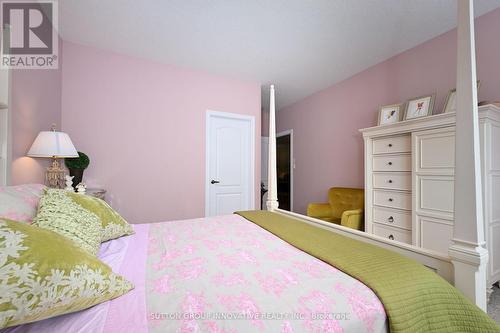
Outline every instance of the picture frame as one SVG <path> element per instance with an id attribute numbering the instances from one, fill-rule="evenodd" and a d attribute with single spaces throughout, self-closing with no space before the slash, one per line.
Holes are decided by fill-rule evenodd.
<path id="1" fill-rule="evenodd" d="M 404 120 L 409 120 L 428 116 L 432 115 L 436 94 L 426 95 L 410 99 L 406 102 L 406 106 L 404 116 Z"/>
<path id="2" fill-rule="evenodd" d="M 456 87 L 455 89 L 451 89 L 448 93 L 447 98 L 446 98 L 442 113 L 456 112 Z M 479 79 L 477 82 L 477 90 L 479 91 L 481 81 Z"/>
<path id="3" fill-rule="evenodd" d="M 394 123 L 398 122 L 402 119 L 403 109 L 403 104 L 393 104 L 391 105 L 381 106 L 379 110 L 378 121 L 378 125 L 385 125 Z"/>

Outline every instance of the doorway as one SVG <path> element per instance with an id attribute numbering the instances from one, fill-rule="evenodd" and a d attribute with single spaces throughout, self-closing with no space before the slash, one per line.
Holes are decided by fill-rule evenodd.
<path id="1" fill-rule="evenodd" d="M 293 130 L 287 130 L 277 134 L 276 140 L 277 154 L 277 194 L 278 196 L 279 208 L 288 211 L 293 211 L 293 171 L 294 167 L 293 150 Z"/>
<path id="2" fill-rule="evenodd" d="M 206 118 L 206 187 L 205 216 L 215 216 L 229 214 L 237 211 L 254 209 L 255 203 L 254 187 L 255 181 L 255 118 L 251 116 L 212 111 L 207 111 Z"/>

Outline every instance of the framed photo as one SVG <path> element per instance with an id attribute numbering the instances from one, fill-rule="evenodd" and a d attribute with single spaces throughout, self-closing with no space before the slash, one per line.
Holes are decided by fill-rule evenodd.
<path id="1" fill-rule="evenodd" d="M 456 110 L 456 88 L 451 90 L 450 90 L 447 96 L 443 111 L 443 113 L 451 112 L 455 112 Z M 478 91 L 480 86 L 480 82 L 478 79 L 477 84 L 477 89 Z"/>
<path id="2" fill-rule="evenodd" d="M 407 120 L 423 117 L 427 116 L 432 114 L 434 103 L 435 98 L 435 94 L 432 95 L 419 97 L 408 100 L 404 119 Z"/>
<path id="3" fill-rule="evenodd" d="M 396 104 L 392 105 L 382 106 L 379 111 L 378 124 L 379 125 L 383 125 L 388 124 L 395 123 L 401 120 L 402 116 L 403 105 L 401 104 Z"/>

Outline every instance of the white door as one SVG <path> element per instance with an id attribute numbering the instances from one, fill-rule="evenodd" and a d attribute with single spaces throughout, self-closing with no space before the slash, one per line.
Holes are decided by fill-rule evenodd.
<path id="1" fill-rule="evenodd" d="M 254 151 L 255 133 L 254 117 L 211 111 L 207 111 L 207 139 L 206 180 L 206 216 L 212 216 L 230 214 L 236 211 L 254 209 L 254 175 L 255 155 Z"/>

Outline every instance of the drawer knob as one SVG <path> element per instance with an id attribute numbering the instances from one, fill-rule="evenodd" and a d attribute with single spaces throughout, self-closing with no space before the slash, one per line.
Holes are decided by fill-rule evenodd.
<path id="1" fill-rule="evenodd" d="M 392 147 L 392 144 L 390 143 L 389 142 L 388 147 Z"/>
<path id="2" fill-rule="evenodd" d="M 391 202 L 394 200 L 391 198 L 389 198 L 388 201 Z"/>
<path id="3" fill-rule="evenodd" d="M 387 237 L 391 240 L 394 240 L 394 236 L 392 234 Z"/>
<path id="4" fill-rule="evenodd" d="M 392 162 L 388 162 L 388 164 L 390 167 L 393 163 Z"/>
<path id="5" fill-rule="evenodd" d="M 390 178 L 388 181 L 388 183 L 392 183 L 393 182 Z"/>
<path id="6" fill-rule="evenodd" d="M 391 215 L 388 219 L 388 222 L 393 223 L 394 221 L 393 215 L 392 217 Z"/>

